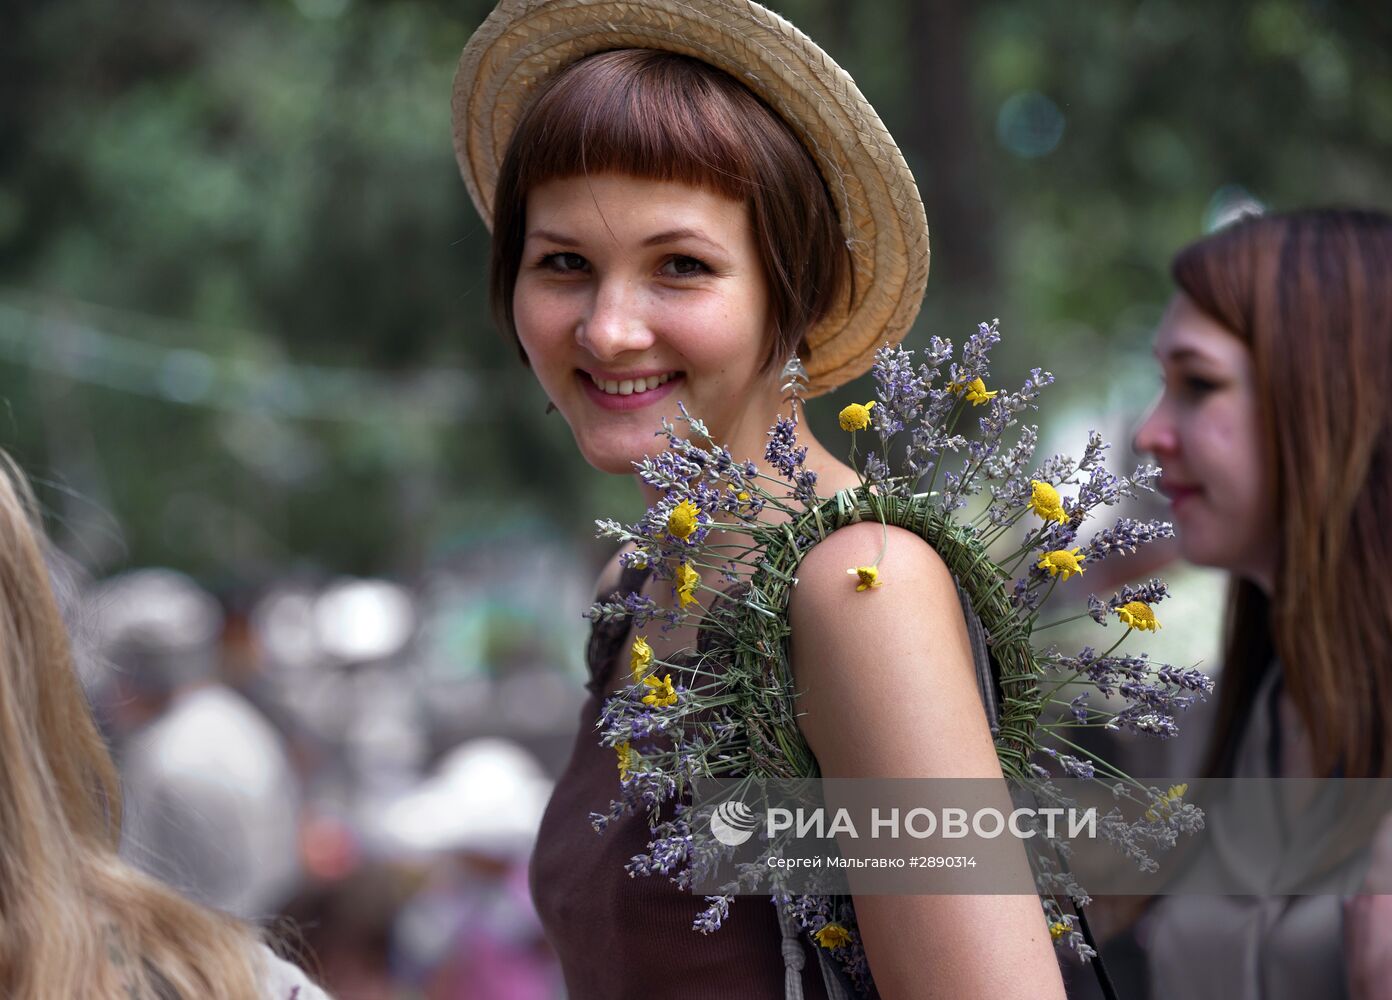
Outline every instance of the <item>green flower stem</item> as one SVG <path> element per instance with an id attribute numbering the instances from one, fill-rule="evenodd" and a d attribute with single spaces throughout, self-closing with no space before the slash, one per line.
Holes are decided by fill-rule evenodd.
<path id="1" fill-rule="evenodd" d="M 1056 693 L 1073 683 L 1077 683 L 1083 677 L 1083 671 L 1075 670 L 1071 676 L 1057 683 L 1041 696 L 1046 699 L 1052 698 Z"/>
<path id="2" fill-rule="evenodd" d="M 853 430 L 850 433 L 850 444 L 848 460 L 849 465 L 855 473 L 860 487 L 865 489 L 867 482 L 861 470 L 858 460 L 857 437 L 857 431 Z"/>
<path id="3" fill-rule="evenodd" d="M 1049 586 L 1044 595 L 1029 616 L 1027 620 L 1028 627 L 1032 630 L 1036 619 L 1043 604 L 1047 603 L 1059 582 L 1059 576 L 1056 574 L 1051 578 Z"/>
<path id="4" fill-rule="evenodd" d="M 1087 759 L 1091 760 L 1098 769 L 1106 771 L 1135 787 L 1143 787 L 1139 781 L 1130 775 L 1103 759 L 1098 757 L 1092 752 L 1076 744 L 1057 733 L 1051 733 L 1054 739 L 1076 751 Z"/>
<path id="5" fill-rule="evenodd" d="M 945 438 L 951 437 L 960 413 L 964 405 L 965 391 L 959 396 L 945 423 L 943 434 Z M 941 469 L 945 455 L 945 451 L 939 451 L 933 469 L 926 492 L 931 495 L 936 481 L 937 473 Z"/>
<path id="6" fill-rule="evenodd" d="M 991 530 L 982 536 L 982 544 L 988 546 L 992 545 L 1018 524 L 1029 511 L 1028 506 L 1021 506 L 1012 516 L 1009 520 Z M 983 516 L 990 513 L 988 508 Z"/>
<path id="7" fill-rule="evenodd" d="M 1099 659 L 1105 659 L 1121 645 L 1134 629 L 1132 626 L 1128 626 L 1126 631 Z"/>
<path id="8" fill-rule="evenodd" d="M 1014 574 L 1018 568 L 1019 562 L 1033 552 L 1043 538 L 1047 528 L 1046 524 L 1028 534 L 1023 544 L 1000 561 L 1003 566 L 1009 562 L 1008 572 Z"/>
<path id="9" fill-rule="evenodd" d="M 1036 633 L 1042 630 L 1065 624 L 1085 618 L 1090 617 L 1090 612 L 1083 612 L 1081 613 L 1057 620 L 1043 625 L 1036 625 L 1033 630 Z"/>

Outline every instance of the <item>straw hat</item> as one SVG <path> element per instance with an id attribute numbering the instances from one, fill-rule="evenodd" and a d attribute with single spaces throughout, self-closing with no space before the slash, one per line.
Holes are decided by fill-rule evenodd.
<path id="1" fill-rule="evenodd" d="M 587 55 L 620 48 L 658 49 L 692 56 L 723 70 L 752 90 L 794 129 L 818 165 L 837 209 L 853 262 L 855 297 L 848 311 L 829 317 L 809 332 L 803 361 L 809 375 L 809 396 L 824 393 L 867 371 L 879 345 L 902 340 L 918 311 L 929 271 L 928 227 L 918 189 L 898 147 L 849 75 L 793 25 L 759 4 L 743 0 L 502 0 L 465 46 L 455 77 L 452 102 L 454 147 L 466 185 L 483 219 L 491 226 L 496 175 L 514 129 L 546 78 Z"/>

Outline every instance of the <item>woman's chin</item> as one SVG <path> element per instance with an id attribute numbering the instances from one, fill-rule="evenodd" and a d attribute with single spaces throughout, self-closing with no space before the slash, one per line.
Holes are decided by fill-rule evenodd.
<path id="1" fill-rule="evenodd" d="M 607 441 L 600 447 L 590 447 L 580 442 L 580 450 L 587 463 L 598 471 L 618 475 L 634 475 L 634 463 L 660 450 L 658 440 L 654 437 L 650 441 L 646 450 L 638 445 L 628 448 L 616 447 L 617 442 Z"/>

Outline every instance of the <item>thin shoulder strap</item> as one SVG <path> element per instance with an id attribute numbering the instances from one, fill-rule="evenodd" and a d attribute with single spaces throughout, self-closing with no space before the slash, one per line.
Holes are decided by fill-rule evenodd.
<path id="1" fill-rule="evenodd" d="M 957 590 L 962 611 L 966 621 L 980 696 L 984 707 L 992 736 L 999 735 L 999 708 L 996 679 L 991 664 L 985 629 L 965 590 L 958 583 Z"/>
<path id="2" fill-rule="evenodd" d="M 785 966 L 785 1000 L 804 1000 L 802 973 L 805 963 L 805 955 L 796 921 L 782 906 L 775 904 L 782 934 L 781 948 Z M 819 947 L 815 949 L 828 1000 L 851 1000 L 852 994 L 842 972 L 824 949 Z"/>

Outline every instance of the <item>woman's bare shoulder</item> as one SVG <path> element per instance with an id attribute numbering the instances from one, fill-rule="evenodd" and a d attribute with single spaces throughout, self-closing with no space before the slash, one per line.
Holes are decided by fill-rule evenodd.
<path id="1" fill-rule="evenodd" d="M 812 548 L 801 564 L 789 612 L 791 631 L 790 656 L 797 687 L 802 731 L 827 775 L 944 776 L 996 776 L 1000 774 L 976 681 L 968 638 L 955 583 L 944 561 L 926 541 L 908 531 L 862 522 L 839 530 Z M 875 585 L 858 592 L 859 578 L 846 572 L 879 559 Z"/>
<path id="2" fill-rule="evenodd" d="M 876 584 L 869 588 L 875 598 L 893 606 L 921 597 L 920 588 L 955 593 L 955 587 L 949 570 L 939 554 L 927 541 L 907 530 L 870 521 L 863 521 L 838 529 L 813 547 L 801 562 L 793 602 L 838 618 L 858 619 L 865 608 L 845 605 L 846 592 L 857 593 L 858 580 L 848 580 L 858 567 L 876 565 Z"/>

